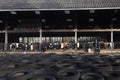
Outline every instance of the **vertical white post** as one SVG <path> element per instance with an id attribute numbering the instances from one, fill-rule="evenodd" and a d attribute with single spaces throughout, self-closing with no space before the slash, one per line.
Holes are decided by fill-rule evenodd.
<path id="1" fill-rule="evenodd" d="M 75 53 L 77 53 L 77 41 L 78 43 L 77 38 L 77 16 L 75 15 L 74 14 L 75 18 Z M 76 12 L 75 11 L 75 13 L 76 13 Z"/>
<path id="2" fill-rule="evenodd" d="M 113 36 L 114 38 L 113 33 L 113 28 L 111 26 L 111 49 L 113 49 Z"/>
<path id="3" fill-rule="evenodd" d="M 40 35 L 39 33 L 40 37 L 40 50 L 42 50 L 42 28 L 40 27 L 39 31 Z"/>
<path id="4" fill-rule="evenodd" d="M 75 30 L 75 43 L 77 43 L 77 27 Z"/>
<path id="5" fill-rule="evenodd" d="M 41 27 L 39 31 L 40 33 L 40 43 L 42 43 L 42 31 Z"/>
<path id="6" fill-rule="evenodd" d="M 5 42 L 4 46 L 5 44 L 4 48 L 5 52 L 7 50 L 8 40 L 8 33 L 7 26 L 5 26 Z"/>
<path id="7" fill-rule="evenodd" d="M 77 53 L 77 28 L 75 28 L 75 53 Z"/>

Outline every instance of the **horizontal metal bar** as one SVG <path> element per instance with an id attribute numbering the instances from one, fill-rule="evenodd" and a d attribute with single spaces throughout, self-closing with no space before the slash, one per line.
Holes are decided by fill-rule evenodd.
<path id="1" fill-rule="evenodd" d="M 77 29 L 77 32 L 111 32 L 111 29 Z M 35 33 L 40 31 L 38 29 L 34 30 L 30 29 L 32 30 L 28 29 L 30 30 L 27 29 L 25 30 L 8 30 L 8 33 Z M 42 32 L 49 32 L 47 33 L 51 32 L 49 33 L 56 32 L 75 32 L 75 29 L 59 29 L 55 30 L 51 29 L 53 30 L 42 30 Z M 112 31 L 116 32 L 120 32 L 120 29 L 112 29 Z M 0 33 L 5 33 L 5 31 L 0 31 Z"/>
<path id="2" fill-rule="evenodd" d="M 4 31 L 0 31 L 0 33 L 5 33 L 5 29 Z"/>
<path id="3" fill-rule="evenodd" d="M 88 29 L 84 29 L 82 30 L 78 30 L 78 32 L 110 32 L 112 30 L 110 29 L 91 29 L 93 30 Z"/>
<path id="4" fill-rule="evenodd" d="M 60 29 L 58 30 L 43 30 L 43 32 L 74 32 L 74 29 Z"/>
<path id="5" fill-rule="evenodd" d="M 38 11 L 36 10 L 41 11 L 53 11 L 58 10 L 56 11 L 61 10 L 98 10 L 111 9 L 120 9 L 120 7 L 102 7 L 100 8 L 59 8 L 45 9 L 0 9 L 1 13 L 3 11 Z"/>

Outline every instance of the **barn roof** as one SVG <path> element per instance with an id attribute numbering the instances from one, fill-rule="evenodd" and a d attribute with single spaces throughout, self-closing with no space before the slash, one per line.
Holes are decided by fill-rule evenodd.
<path id="1" fill-rule="evenodd" d="M 88 9 L 117 9 L 115 8 L 120 9 L 120 0 L 0 0 L 0 11 L 14 10 L 18 11 L 16 10 L 20 11 L 18 10 L 36 10 L 34 9 L 38 10 L 36 9 L 41 10 L 79 10 L 83 9 L 81 10 Z"/>

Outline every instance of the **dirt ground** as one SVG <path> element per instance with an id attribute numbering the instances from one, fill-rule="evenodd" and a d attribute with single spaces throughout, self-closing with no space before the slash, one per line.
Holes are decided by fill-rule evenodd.
<path id="1" fill-rule="evenodd" d="M 45 52 L 37 51 L 1 51 L 0 53 L 2 54 L 6 53 L 7 54 L 37 54 L 42 53 L 46 54 L 51 53 L 63 54 L 66 53 L 79 54 L 93 54 L 94 53 L 92 49 L 90 52 L 85 52 L 84 50 L 80 50 L 70 49 L 68 50 L 46 50 Z M 100 50 L 100 54 L 120 54 L 120 49 L 112 49 L 114 50 L 108 49 L 103 49 L 105 50 Z"/>

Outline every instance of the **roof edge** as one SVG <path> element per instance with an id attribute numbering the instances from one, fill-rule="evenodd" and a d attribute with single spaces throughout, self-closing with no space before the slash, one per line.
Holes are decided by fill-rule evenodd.
<path id="1" fill-rule="evenodd" d="M 120 9 L 120 7 L 105 7 L 101 8 L 65 8 L 61 9 L 63 8 L 59 9 L 0 9 L 0 12 L 5 11 L 53 11 L 58 10 L 56 11 L 65 10 L 99 10 L 112 9 Z"/>

